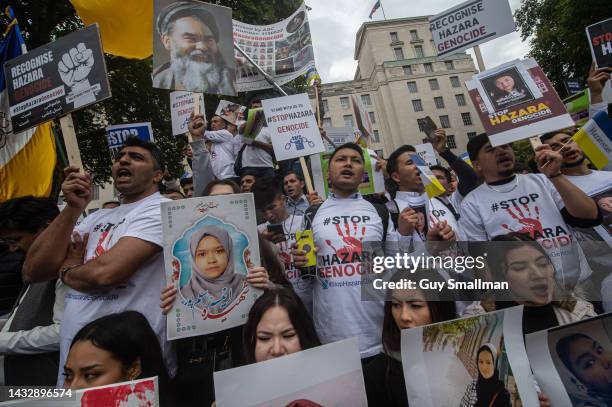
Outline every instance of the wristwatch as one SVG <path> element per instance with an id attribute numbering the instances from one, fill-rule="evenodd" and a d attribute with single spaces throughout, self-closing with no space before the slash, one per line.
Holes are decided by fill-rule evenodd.
<path id="1" fill-rule="evenodd" d="M 78 264 L 70 266 L 64 268 L 60 270 L 59 277 L 61 282 L 64 283 L 65 283 L 64 279 L 65 279 L 66 274 L 73 269 L 81 265 L 82 264 Z"/>

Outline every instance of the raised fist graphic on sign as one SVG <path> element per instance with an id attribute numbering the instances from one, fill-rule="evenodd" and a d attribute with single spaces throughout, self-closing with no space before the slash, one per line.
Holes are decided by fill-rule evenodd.
<path id="1" fill-rule="evenodd" d="M 81 82 L 85 81 L 94 64 L 93 51 L 85 47 L 85 43 L 79 43 L 75 48 L 71 48 L 68 52 L 63 55 L 61 60 L 58 65 L 58 69 L 62 80 L 65 84 L 72 88 L 79 85 Z"/>

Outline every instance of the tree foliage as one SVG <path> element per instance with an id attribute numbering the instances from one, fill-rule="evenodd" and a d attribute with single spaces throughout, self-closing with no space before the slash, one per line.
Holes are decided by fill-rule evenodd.
<path id="1" fill-rule="evenodd" d="M 529 40 L 531 50 L 528 55 L 535 58 L 562 97 L 567 95 L 563 82 L 564 79 L 575 79 L 582 80 L 586 79 L 592 59 L 585 31 L 586 26 L 605 19 L 612 15 L 612 0 L 522 0 L 520 8 L 515 12 L 515 21 L 520 30 L 523 41 Z"/>
<path id="2" fill-rule="evenodd" d="M 182 160 L 182 150 L 187 141 L 182 138 L 172 136 L 169 103 L 169 91 L 152 88 L 151 74 L 152 68 L 152 58 L 137 60 L 106 55 L 106 63 L 112 98 L 72 113 L 84 167 L 93 174 L 95 182 L 99 184 L 109 181 L 111 160 L 106 143 L 104 127 L 110 124 L 137 122 L 151 122 L 156 142 L 165 155 L 170 173 L 174 176 L 179 176 L 183 173 Z M 78 29 L 83 25 L 68 0 L 55 1 L 41 0 L 27 0 L 11 1 L 1 0 L 2 8 L 10 4 L 19 21 L 28 49 L 35 48 Z M 218 0 L 213 3 L 233 8 L 233 19 L 254 24 L 270 24 L 290 16 L 299 6 L 302 0 L 276 0 L 263 2 L 256 0 Z M 206 95 L 205 102 L 207 115 L 212 114 L 218 103 L 219 98 L 213 95 Z M 304 81 L 299 78 L 289 85 L 288 93 L 304 90 Z M 251 95 L 242 94 L 232 100 L 244 103 Z M 6 17 L 1 22 L 7 24 Z M 274 93 L 267 89 L 268 94 Z"/>

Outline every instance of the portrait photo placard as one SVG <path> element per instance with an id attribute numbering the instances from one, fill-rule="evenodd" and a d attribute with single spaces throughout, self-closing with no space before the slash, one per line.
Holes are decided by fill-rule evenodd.
<path id="1" fill-rule="evenodd" d="M 232 18 L 231 8 L 193 0 L 154 0 L 153 69 L 152 76 L 154 88 L 178 90 L 235 96 L 235 63 L 233 43 Z"/>
<path id="2" fill-rule="evenodd" d="M 174 305 L 167 317 L 168 340 L 211 333 L 231 328 L 245 323 L 249 309 L 261 292 L 248 284 L 246 278 L 249 268 L 259 266 L 260 262 L 256 219 L 254 201 L 251 193 L 201 197 L 161 203 L 164 238 L 164 258 L 167 282 L 176 285 L 178 293 Z"/>

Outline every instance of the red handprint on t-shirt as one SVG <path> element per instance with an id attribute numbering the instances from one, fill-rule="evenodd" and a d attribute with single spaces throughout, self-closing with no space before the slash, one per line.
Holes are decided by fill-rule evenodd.
<path id="1" fill-rule="evenodd" d="M 359 236 L 357 223 L 353 223 L 353 230 L 351 236 L 351 229 L 349 224 L 345 222 L 345 233 L 344 235 L 339 224 L 336 224 L 336 229 L 339 237 L 341 237 L 344 244 L 344 247 L 337 249 L 333 246 L 331 240 L 326 240 L 327 245 L 331 247 L 340 258 L 344 258 L 351 259 L 356 254 L 361 257 L 362 253 L 362 241 L 365 235 L 366 227 L 362 225 L 360 232 L 360 236 Z"/>
<path id="2" fill-rule="evenodd" d="M 541 238 L 544 234 L 542 223 L 540 221 L 540 212 L 537 206 L 534 207 L 535 216 L 534 218 L 528 205 L 522 205 L 525 209 L 525 213 L 518 206 L 514 206 L 517 213 L 515 214 L 510 208 L 506 208 L 507 212 L 523 226 L 518 230 L 513 230 L 506 224 L 502 224 L 502 227 L 511 232 L 516 232 L 528 235 L 533 239 Z"/>

